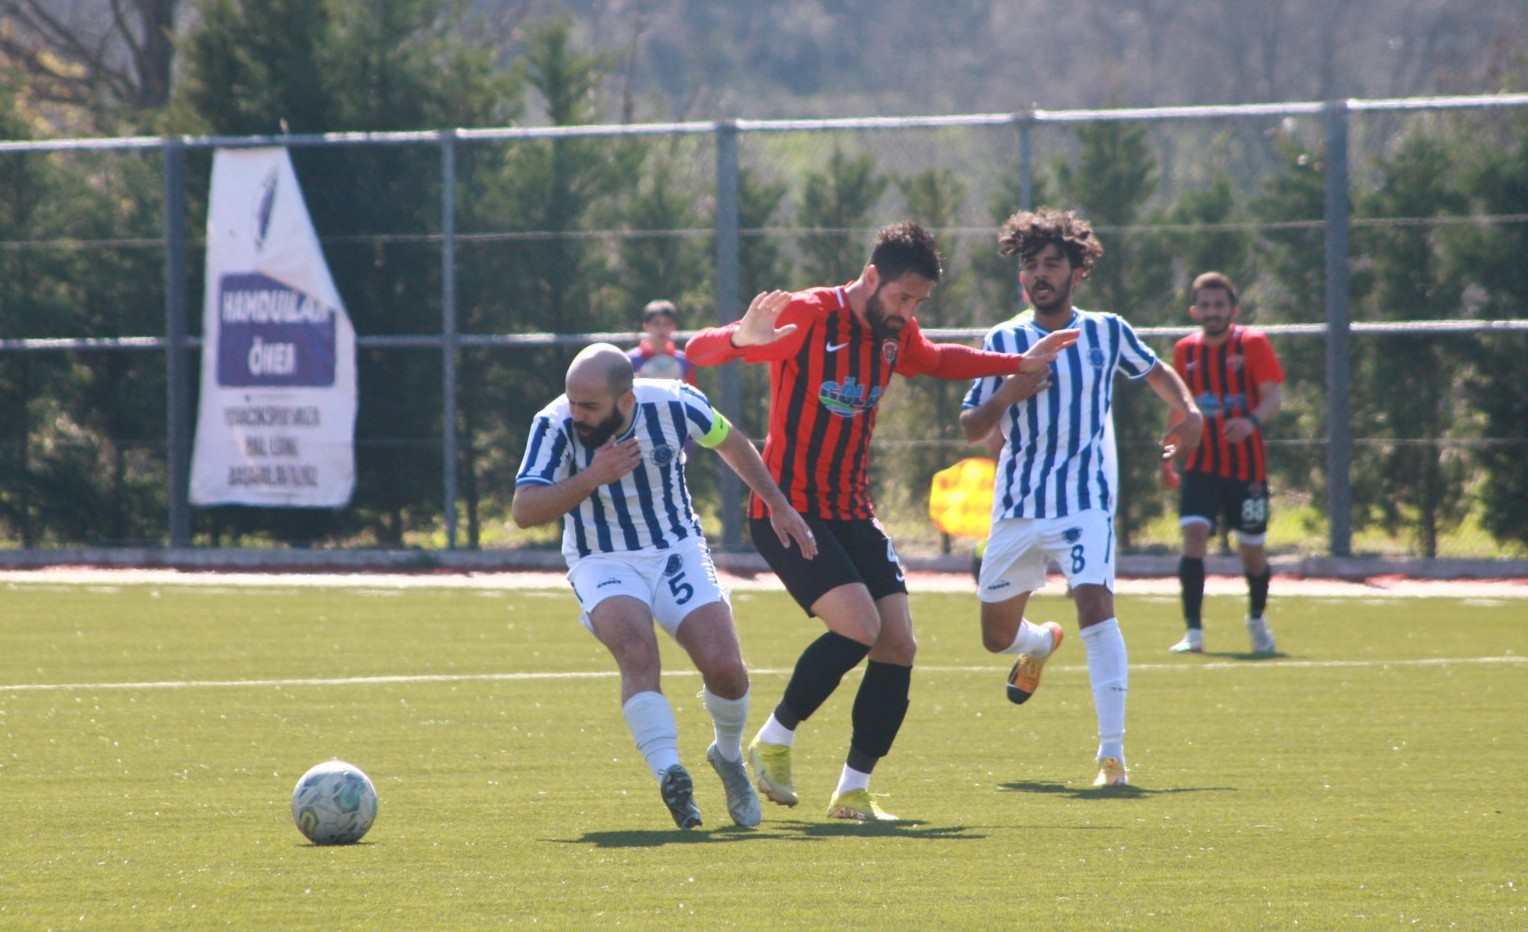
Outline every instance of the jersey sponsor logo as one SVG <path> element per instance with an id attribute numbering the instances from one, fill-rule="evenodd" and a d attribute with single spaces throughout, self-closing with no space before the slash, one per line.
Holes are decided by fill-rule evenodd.
<path id="1" fill-rule="evenodd" d="M 1239 410 L 1251 410 L 1243 393 L 1232 393 L 1222 397 L 1210 392 L 1205 392 L 1196 397 L 1196 403 L 1206 417 L 1214 417 L 1220 414 L 1233 412 Z"/>
<path id="2" fill-rule="evenodd" d="M 842 349 L 848 345 L 848 340 L 840 343 L 833 343 L 830 340 L 826 347 L 827 352 L 834 353 Z"/>
<path id="3" fill-rule="evenodd" d="M 654 464 L 660 467 L 666 466 L 673 462 L 676 456 L 676 451 L 674 447 L 668 444 L 660 444 L 654 446 L 651 453 L 651 459 Z"/>
<path id="4" fill-rule="evenodd" d="M 832 413 L 841 417 L 853 417 L 876 406 L 882 391 L 879 387 L 872 388 L 858 383 L 852 376 L 841 382 L 829 381 L 822 383 L 819 393 L 819 402 Z"/>

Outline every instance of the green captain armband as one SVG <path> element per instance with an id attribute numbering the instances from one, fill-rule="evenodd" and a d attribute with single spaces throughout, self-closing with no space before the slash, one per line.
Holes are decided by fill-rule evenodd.
<path id="1" fill-rule="evenodd" d="M 731 424 L 720 412 L 716 412 L 716 417 L 712 427 L 709 432 L 698 439 L 699 444 L 706 448 L 714 448 L 724 441 L 731 431 Z"/>

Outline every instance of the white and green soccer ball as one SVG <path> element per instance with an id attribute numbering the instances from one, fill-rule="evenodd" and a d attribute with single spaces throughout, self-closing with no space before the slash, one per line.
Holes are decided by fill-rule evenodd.
<path id="1" fill-rule="evenodd" d="M 294 822 L 303 835 L 316 845 L 333 845 L 354 843 L 366 834 L 374 822 L 378 807 L 377 793 L 370 779 L 357 767 L 342 760 L 330 760 L 314 766 L 299 779 L 292 793 L 291 810 Z"/>

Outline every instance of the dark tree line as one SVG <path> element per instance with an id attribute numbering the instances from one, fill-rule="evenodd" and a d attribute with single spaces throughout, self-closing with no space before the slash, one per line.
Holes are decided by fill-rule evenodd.
<path id="1" fill-rule="evenodd" d="M 494 30 L 443 13 L 434 0 L 207 0 L 179 42 L 178 81 L 162 102 L 134 91 L 155 47 L 131 21 L 119 24 L 143 51 L 137 79 L 119 58 L 98 63 L 123 74 L 72 100 L 99 127 L 225 135 L 511 125 L 532 119 L 560 126 L 604 121 L 612 88 L 630 78 L 630 58 L 591 45 L 571 17 L 520 23 L 511 60 Z M 627 331 L 649 297 L 675 299 L 694 328 L 715 320 L 712 237 L 712 163 L 709 142 L 678 136 L 458 145 L 458 326 L 466 333 Z M 1321 320 L 1323 151 L 1295 127 L 1182 144 L 1133 123 L 1079 125 L 1067 146 L 1039 167 L 1034 199 L 1076 208 L 1102 230 L 1107 252 L 1077 303 L 1123 314 L 1138 326 L 1186 324 L 1187 280 L 1213 267 L 1242 283 L 1248 312 L 1260 324 Z M 1528 491 L 1520 472 L 1528 399 L 1521 337 L 1406 337 L 1355 339 L 1353 401 L 1365 442 L 1354 464 L 1355 527 L 1375 526 L 1432 556 L 1441 537 L 1473 515 L 1502 542 L 1528 543 Z M 1528 121 L 1466 112 L 1408 123 L 1355 168 L 1352 299 L 1356 321 L 1526 317 L 1528 224 L 1447 222 L 1453 217 L 1528 215 Z M 952 234 L 974 210 L 995 226 L 1018 205 L 1017 166 L 993 163 L 980 178 L 942 164 L 919 167 L 859 139 L 818 136 L 808 157 L 788 148 L 748 160 L 740 181 L 743 292 L 849 281 L 863 263 L 869 229 L 910 216 L 939 231 L 949 274 L 925 312 L 929 327 L 982 327 L 1016 311 L 1013 269 L 986 237 Z M 0 535 L 25 545 L 165 539 L 163 359 L 154 354 L 81 352 L 60 356 L 0 353 Z M 163 330 L 160 163 L 156 154 L 0 155 L 0 337 L 136 335 Z M 439 151 L 427 146 L 295 147 L 293 160 L 335 279 L 360 334 L 429 334 L 440 327 Z M 199 541 L 393 545 L 441 540 L 441 360 L 435 351 L 367 349 L 361 353 L 357 496 L 347 510 L 204 508 L 195 517 Z M 456 469 L 468 547 L 497 542 L 528 420 L 559 384 L 567 349 L 463 350 Z M 932 474 L 962 454 L 955 417 L 965 385 L 918 379 L 894 390 L 884 412 L 874 477 L 882 500 L 919 511 Z M 1324 356 L 1317 341 L 1278 344 L 1290 380 L 1274 436 L 1302 441 L 1275 451 L 1276 486 L 1324 499 Z M 1153 464 L 1163 411 L 1140 385 L 1117 391 L 1124 542 L 1164 507 Z M 0 94 L 0 136 L 28 139 L 39 101 L 69 106 L 69 85 L 19 77 Z M 743 429 L 757 438 L 765 431 L 763 367 L 745 367 Z M 189 229 L 204 228 L 209 155 L 194 156 Z M 715 508 L 714 477 L 697 470 L 699 494 Z M 49 8 L 26 0 L 0 0 L 1 13 Z M 151 14 L 152 1 L 123 7 Z"/>

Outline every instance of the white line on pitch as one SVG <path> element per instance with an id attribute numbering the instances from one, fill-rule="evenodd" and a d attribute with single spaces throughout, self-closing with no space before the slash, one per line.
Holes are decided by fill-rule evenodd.
<path id="1" fill-rule="evenodd" d="M 259 688 L 473 682 L 515 682 L 607 678 L 616 677 L 617 671 L 599 672 L 544 672 L 397 675 L 324 678 L 293 678 L 250 680 L 212 680 L 0 685 L 0 693 L 15 692 L 156 689 Z M 1401 666 L 1439 666 L 1471 664 L 1515 664 L 1528 662 L 1528 657 L 1510 655 L 1493 657 L 1307 661 L 1271 659 L 1254 662 L 1214 661 L 1195 665 L 1151 663 L 1131 665 L 1131 672 L 1246 669 L 1323 669 Z M 987 673 L 999 668 L 995 666 L 919 666 L 919 673 Z M 786 675 L 792 671 L 786 669 L 753 668 L 755 675 Z M 664 671 L 667 676 L 697 676 L 694 670 Z M 1086 671 L 1086 666 L 1074 665 L 1055 669 L 1076 672 Z"/>

